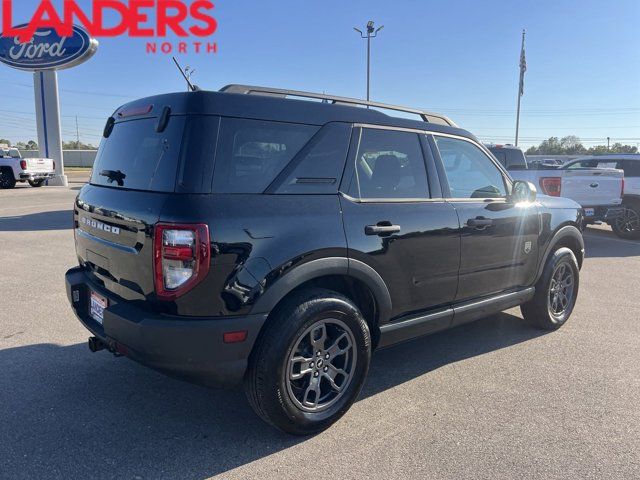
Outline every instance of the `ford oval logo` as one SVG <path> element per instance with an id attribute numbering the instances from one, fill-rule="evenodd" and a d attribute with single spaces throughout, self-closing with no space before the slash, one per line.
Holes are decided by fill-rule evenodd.
<path id="1" fill-rule="evenodd" d="M 0 62 L 19 69 L 32 71 L 41 70 L 54 70 L 69 68 L 84 62 L 94 55 L 98 47 L 98 41 L 90 37 L 83 28 L 73 25 L 73 36 L 65 37 L 59 36 L 54 29 L 41 28 L 36 31 L 32 40 L 24 43 L 20 42 L 17 37 L 0 37 Z M 26 24 L 17 26 L 16 28 L 26 27 Z"/>

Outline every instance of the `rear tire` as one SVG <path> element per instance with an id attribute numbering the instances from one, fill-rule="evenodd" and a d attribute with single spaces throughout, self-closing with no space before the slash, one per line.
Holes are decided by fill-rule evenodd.
<path id="1" fill-rule="evenodd" d="M 245 381 L 245 391 L 252 408 L 264 421 L 287 433 L 295 435 L 310 435 L 326 429 L 339 419 L 351 406 L 360 392 L 368 371 L 371 355 L 371 341 L 369 329 L 358 308 L 347 298 L 335 292 L 322 289 L 310 289 L 294 295 L 274 311 L 259 338 L 251 355 Z"/>
<path id="2" fill-rule="evenodd" d="M 44 180 L 39 180 L 35 181 L 29 180 L 28 182 L 30 186 L 35 188 L 40 187 L 44 184 Z"/>
<path id="3" fill-rule="evenodd" d="M 619 237 L 625 239 L 640 239 L 640 203 L 635 203 L 633 204 L 624 204 L 625 212 L 623 217 L 614 219 L 611 225 L 613 232 Z"/>
<path id="4" fill-rule="evenodd" d="M 16 181 L 14 177 L 13 172 L 10 168 L 2 168 L 0 171 L 0 189 L 11 189 L 15 187 Z"/>
<path id="5" fill-rule="evenodd" d="M 525 320 L 536 327 L 547 330 L 556 330 L 566 323 L 574 308 L 579 288 L 579 269 L 575 255 L 569 248 L 563 247 L 558 249 L 548 258 L 542 275 L 535 287 L 536 289 L 534 297 L 528 302 L 521 306 L 521 311 Z"/>

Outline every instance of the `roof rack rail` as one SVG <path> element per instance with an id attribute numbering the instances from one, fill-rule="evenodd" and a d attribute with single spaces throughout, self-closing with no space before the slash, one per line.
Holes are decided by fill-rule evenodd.
<path id="1" fill-rule="evenodd" d="M 220 89 L 220 92 L 243 94 L 254 94 L 271 96 L 285 98 L 290 96 L 297 97 L 324 100 L 335 104 L 358 105 L 396 111 L 414 114 L 419 116 L 425 122 L 440 124 L 454 127 L 458 127 L 454 122 L 444 115 L 432 112 L 406 107 L 345 97 L 309 92 L 266 87 L 231 84 Z"/>

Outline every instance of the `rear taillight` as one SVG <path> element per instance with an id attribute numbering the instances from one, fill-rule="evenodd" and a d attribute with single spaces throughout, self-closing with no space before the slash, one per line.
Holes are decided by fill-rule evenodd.
<path id="1" fill-rule="evenodd" d="M 210 249 L 209 230 L 207 224 L 174 225 L 170 224 L 156 224 L 154 234 L 154 274 L 156 295 L 162 300 L 172 300 L 186 293 L 198 284 L 208 274 L 210 258 Z"/>
<path id="2" fill-rule="evenodd" d="M 56 164 L 54 160 L 52 162 L 53 166 L 53 170 L 55 170 L 56 166 Z"/>
<path id="3" fill-rule="evenodd" d="M 26 170 L 27 168 L 27 164 L 26 160 L 21 160 L 20 162 L 20 166 L 22 170 Z"/>
<path id="4" fill-rule="evenodd" d="M 621 185 L 621 197 L 623 197 L 624 196 L 625 182 L 624 178 L 622 178 Z"/>
<path id="5" fill-rule="evenodd" d="M 539 179 L 539 183 L 542 190 L 546 195 L 558 197 L 561 195 L 561 177 L 544 177 Z"/>

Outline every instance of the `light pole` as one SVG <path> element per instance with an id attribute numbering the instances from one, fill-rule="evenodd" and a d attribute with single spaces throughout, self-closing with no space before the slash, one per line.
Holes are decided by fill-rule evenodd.
<path id="1" fill-rule="evenodd" d="M 610 150 L 610 138 L 608 135 L 607 140 L 607 150 Z"/>
<path id="2" fill-rule="evenodd" d="M 375 29 L 373 21 L 368 21 L 366 28 L 366 35 L 359 29 L 355 27 L 353 28 L 360 34 L 361 38 L 368 40 L 367 41 L 367 96 L 366 98 L 368 102 L 370 99 L 370 69 L 371 39 L 376 37 L 378 33 L 385 26 L 381 26 Z"/>

